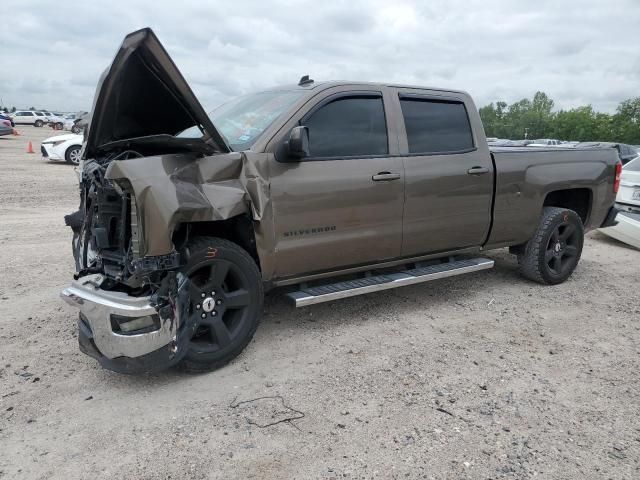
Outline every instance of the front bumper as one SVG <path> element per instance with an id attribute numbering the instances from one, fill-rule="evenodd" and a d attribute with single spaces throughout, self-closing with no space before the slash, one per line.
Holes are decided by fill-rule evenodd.
<path id="1" fill-rule="evenodd" d="M 180 327 L 180 315 L 175 311 L 161 313 L 150 303 L 151 297 L 134 297 L 122 292 L 108 291 L 98 288 L 104 279 L 99 273 L 79 278 L 61 292 L 61 297 L 69 304 L 80 309 L 79 332 L 80 349 L 85 353 L 95 358 L 106 368 L 120 372 L 133 373 L 163 369 L 176 363 L 181 359 L 184 349 L 178 344 L 177 339 Z M 159 328 L 145 333 L 135 333 L 124 334 L 114 331 L 112 316 L 137 318 L 155 315 L 159 317 Z"/>
<path id="2" fill-rule="evenodd" d="M 65 159 L 64 158 L 60 156 L 60 154 L 54 150 L 52 145 L 50 144 L 42 144 L 41 147 L 41 151 L 43 158 L 47 159 L 48 160 L 57 160 L 61 161 Z"/>

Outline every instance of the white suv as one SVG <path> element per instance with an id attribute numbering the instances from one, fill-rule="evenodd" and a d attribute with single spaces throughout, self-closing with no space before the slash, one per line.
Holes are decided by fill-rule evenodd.
<path id="1" fill-rule="evenodd" d="M 34 111 L 28 110 L 26 111 L 17 111 L 11 114 L 11 118 L 12 118 L 15 124 L 33 125 L 37 127 L 41 127 L 47 123 L 48 123 L 48 119 L 44 113 L 39 111 Z"/>

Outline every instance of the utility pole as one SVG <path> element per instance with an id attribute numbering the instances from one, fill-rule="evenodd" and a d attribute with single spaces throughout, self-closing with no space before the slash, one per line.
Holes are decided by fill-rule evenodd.
<path id="1" fill-rule="evenodd" d="M 525 131 L 524 138 L 525 140 L 528 139 L 528 129 L 529 131 L 528 127 L 525 127 Z"/>

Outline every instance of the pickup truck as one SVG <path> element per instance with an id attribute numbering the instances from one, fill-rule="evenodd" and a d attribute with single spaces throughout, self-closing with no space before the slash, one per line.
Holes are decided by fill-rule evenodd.
<path id="1" fill-rule="evenodd" d="M 470 96 L 464 92 L 411 86 L 350 82 L 316 82 L 305 76 L 298 83 L 240 97 L 207 114 L 151 29 L 129 33 L 98 85 L 80 163 L 80 209 L 65 218 L 74 233 L 75 278 L 60 296 L 79 309 L 79 348 L 109 369 L 129 373 L 151 371 L 178 365 L 189 371 L 206 371 L 222 366 L 239 354 L 250 341 L 262 316 L 264 292 L 278 287 L 296 307 L 488 269 L 495 263 L 480 255 L 486 250 L 508 247 L 517 257 L 521 274 L 527 279 L 550 285 L 565 282 L 579 262 L 586 230 L 616 224 L 614 202 L 619 183 L 620 163 L 614 148 L 488 148 L 480 117 Z"/>

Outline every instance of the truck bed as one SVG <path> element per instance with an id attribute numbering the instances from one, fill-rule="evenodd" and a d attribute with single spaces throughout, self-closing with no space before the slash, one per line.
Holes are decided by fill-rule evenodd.
<path id="1" fill-rule="evenodd" d="M 526 242 L 535 232 L 544 203 L 549 193 L 567 191 L 567 195 L 588 197 L 588 209 L 580 213 L 586 230 L 597 228 L 602 224 L 615 198 L 613 187 L 616 164 L 619 160 L 617 152 L 614 148 L 577 148 L 550 146 L 546 147 L 509 147 L 502 146 L 490 148 L 496 174 L 492 229 L 486 248 L 494 248 Z"/>

